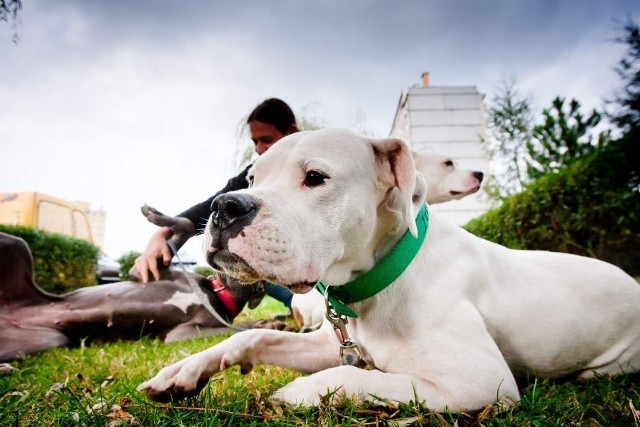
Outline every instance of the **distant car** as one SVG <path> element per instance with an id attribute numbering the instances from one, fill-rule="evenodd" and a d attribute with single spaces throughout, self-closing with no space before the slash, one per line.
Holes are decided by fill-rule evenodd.
<path id="1" fill-rule="evenodd" d="M 98 284 L 103 284 L 115 282 L 122 280 L 119 275 L 121 264 L 113 260 L 103 253 L 101 253 L 95 267 Z"/>

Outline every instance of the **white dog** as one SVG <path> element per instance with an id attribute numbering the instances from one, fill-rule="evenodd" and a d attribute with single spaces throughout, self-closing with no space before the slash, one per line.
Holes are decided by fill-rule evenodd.
<path id="1" fill-rule="evenodd" d="M 426 180 L 427 186 L 426 202 L 430 205 L 443 203 L 453 200 L 457 200 L 477 192 L 483 179 L 483 172 L 463 169 L 458 169 L 456 162 L 450 157 L 432 150 L 424 149 L 419 151 L 412 150 L 416 171 L 422 173 Z M 308 332 L 319 328 L 325 316 L 324 298 L 317 292 L 310 292 L 303 294 L 294 294 L 291 301 L 291 310 L 295 321 L 299 328 L 300 332 Z"/>
<path id="2" fill-rule="evenodd" d="M 150 398 L 160 400 L 197 393 L 214 373 L 238 364 L 245 373 L 257 364 L 271 364 L 315 374 L 300 377 L 276 392 L 273 398 L 294 404 L 317 405 L 321 396 L 331 392 L 361 400 L 396 402 L 424 401 L 429 409 L 459 411 L 477 409 L 498 401 L 509 403 L 520 399 L 514 376 L 530 374 L 553 378 L 574 375 L 579 378 L 636 371 L 640 366 L 640 286 L 619 268 L 594 259 L 559 253 L 511 250 L 476 237 L 424 208 L 425 181 L 415 170 L 409 147 L 397 139 L 371 140 L 346 131 L 327 129 L 315 132 L 300 132 L 284 138 L 257 161 L 250 172 L 253 187 L 217 197 L 205 236 L 208 262 L 245 282 L 264 280 L 279 283 L 299 292 L 307 291 L 320 279 L 329 289 L 335 311 L 358 314 L 345 325 L 339 318 L 335 334 L 328 321 L 319 330 L 306 334 L 267 330 L 243 331 L 216 345 L 161 370 L 155 377 L 139 386 Z M 371 370 L 340 364 L 356 360 L 360 354 Z"/>
<path id="3" fill-rule="evenodd" d="M 430 150 L 423 150 L 417 151 L 412 151 L 416 170 L 421 173 L 425 177 L 427 184 L 427 193 L 426 200 L 429 205 L 447 202 L 453 200 L 457 200 L 477 192 L 483 179 L 483 172 L 477 171 L 459 169 L 456 162 L 450 157 L 440 153 Z"/>

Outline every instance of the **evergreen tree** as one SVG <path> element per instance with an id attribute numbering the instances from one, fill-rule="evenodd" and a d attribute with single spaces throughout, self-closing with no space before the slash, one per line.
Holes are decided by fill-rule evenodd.
<path id="1" fill-rule="evenodd" d="M 502 81 L 499 85 L 488 110 L 488 138 L 484 142 L 495 170 L 484 186 L 486 193 L 493 199 L 500 200 L 521 191 L 527 181 L 527 146 L 531 141 L 533 124 L 532 102 L 530 97 L 520 95 L 517 90 L 515 78 L 511 77 Z"/>
<path id="2" fill-rule="evenodd" d="M 18 19 L 19 14 L 22 8 L 22 0 L 0 0 L 0 21 L 4 21 L 7 22 L 11 19 L 14 31 L 13 40 L 14 43 L 18 43 L 19 39 L 16 31 L 15 33 L 16 25 L 19 22 Z"/>
<path id="3" fill-rule="evenodd" d="M 623 28 L 623 34 L 616 41 L 627 45 L 627 51 L 620 61 L 616 70 L 623 82 L 624 86 L 620 93 L 615 97 L 614 102 L 619 109 L 610 115 L 612 121 L 624 131 L 640 128 L 640 29 L 637 23 L 629 19 Z"/>
<path id="4" fill-rule="evenodd" d="M 594 110 L 586 118 L 580 111 L 580 103 L 574 99 L 569 102 L 568 109 L 565 108 L 565 99 L 557 96 L 552 102 L 552 107 L 543 111 L 543 123 L 533 127 L 533 138 L 527 143 L 527 149 L 529 156 L 527 171 L 529 180 L 534 180 L 547 173 L 554 172 L 580 158 L 590 154 L 609 140 L 609 131 L 599 133 L 596 138 L 591 131 L 600 123 L 602 116 L 598 111 Z"/>

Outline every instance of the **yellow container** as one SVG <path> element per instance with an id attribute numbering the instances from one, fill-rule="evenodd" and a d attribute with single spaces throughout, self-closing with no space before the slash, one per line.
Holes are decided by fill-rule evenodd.
<path id="1" fill-rule="evenodd" d="M 95 243 L 89 219 L 85 207 L 79 204 L 38 192 L 17 192 L 13 193 L 0 193 L 0 224 L 27 226 L 36 229 L 65 235 L 87 241 L 91 243 Z"/>

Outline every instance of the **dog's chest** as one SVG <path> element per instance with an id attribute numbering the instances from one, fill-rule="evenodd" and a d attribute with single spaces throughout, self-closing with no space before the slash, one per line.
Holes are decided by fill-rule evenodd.
<path id="1" fill-rule="evenodd" d="M 186 293 L 177 291 L 163 304 L 172 305 L 182 310 L 186 315 L 188 308 L 192 305 L 201 305 L 200 301 L 198 297 L 195 293 Z"/>

